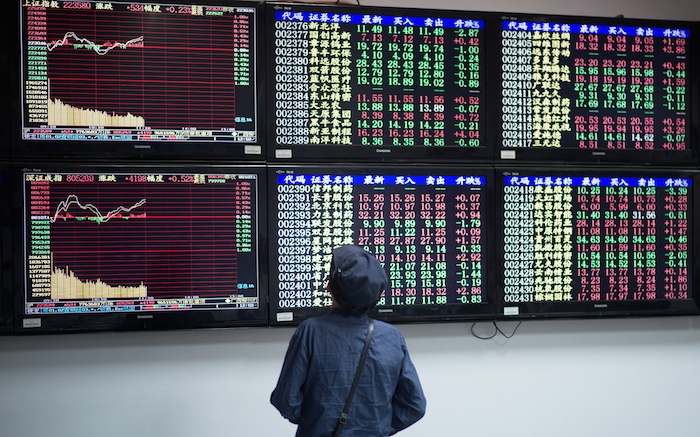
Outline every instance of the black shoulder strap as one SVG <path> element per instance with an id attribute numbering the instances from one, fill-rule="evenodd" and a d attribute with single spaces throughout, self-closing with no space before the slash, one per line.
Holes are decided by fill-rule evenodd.
<path id="1" fill-rule="evenodd" d="M 374 327 L 373 321 L 370 317 L 368 331 L 356 373 L 347 399 L 342 413 L 340 417 L 335 431 L 332 437 L 337 437 L 340 433 L 343 427 L 348 420 L 348 414 L 349 408 L 360 378 L 369 347 Z"/>

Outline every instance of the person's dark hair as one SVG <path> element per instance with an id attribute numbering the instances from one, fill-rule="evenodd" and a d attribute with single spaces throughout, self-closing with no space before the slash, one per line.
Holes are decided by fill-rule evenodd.
<path id="1" fill-rule="evenodd" d="M 350 245 L 344 245 L 333 250 L 329 274 L 329 289 L 335 300 L 343 310 L 352 314 L 363 314 L 375 307 L 382 294 L 388 285 L 388 279 L 385 271 L 380 262 L 372 255 L 358 246 Z"/>

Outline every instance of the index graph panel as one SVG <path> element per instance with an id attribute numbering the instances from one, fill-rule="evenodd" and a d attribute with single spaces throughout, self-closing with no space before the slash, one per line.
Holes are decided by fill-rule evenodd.
<path id="1" fill-rule="evenodd" d="M 690 150 L 690 48 L 690 29 L 622 23 L 616 25 L 596 23 L 592 18 L 590 22 L 572 24 L 559 22 L 503 21 L 501 42 L 502 148 L 552 148 L 600 150 L 663 151 L 676 152 Z"/>
<path id="2" fill-rule="evenodd" d="M 189 141 L 253 142 L 257 141 L 255 31 L 257 18 L 254 7 L 190 6 L 171 4 L 104 3 L 87 1 L 83 2 L 51 2 L 49 7 L 22 5 L 22 28 L 23 42 L 22 137 L 29 140 L 134 141 Z"/>
<path id="3" fill-rule="evenodd" d="M 374 148 L 409 147 L 445 147 L 477 148 L 484 147 L 481 120 L 484 90 L 483 69 L 484 21 L 468 15 L 448 17 L 429 10 L 414 11 L 378 10 L 354 8 L 313 9 L 294 6 L 274 11 L 274 36 L 270 43 L 274 53 L 270 78 L 274 88 L 274 143 L 281 146 L 322 145 L 359 145 Z"/>
<path id="4" fill-rule="evenodd" d="M 390 288 L 380 298 L 377 308 L 434 307 L 454 305 L 479 307 L 487 304 L 485 254 L 486 242 L 486 177 L 482 175 L 407 175 L 377 173 L 345 175 L 330 174 L 278 174 L 276 184 L 276 223 L 272 221 L 276 236 L 276 262 L 271 262 L 271 279 L 277 282 L 278 295 L 275 309 L 286 311 L 316 307 L 331 307 L 331 298 L 326 289 L 326 277 L 333 247 L 353 243 L 364 248 L 374 255 L 386 268 Z"/>
<path id="5" fill-rule="evenodd" d="M 503 236 L 504 240 L 504 305 L 509 306 L 524 303 L 574 303 L 579 302 L 600 303 L 605 309 L 605 302 L 652 302 L 662 300 L 692 300 L 692 244 L 691 231 L 693 187 L 692 177 L 655 177 L 567 174 L 531 175 L 520 174 L 516 176 L 504 176 Z"/>
<path id="6" fill-rule="evenodd" d="M 26 172 L 24 176 L 26 279 L 25 314 L 51 314 L 81 312 L 196 310 L 253 309 L 260 308 L 257 233 L 257 214 L 258 178 L 257 174 L 107 173 L 50 173 Z"/>

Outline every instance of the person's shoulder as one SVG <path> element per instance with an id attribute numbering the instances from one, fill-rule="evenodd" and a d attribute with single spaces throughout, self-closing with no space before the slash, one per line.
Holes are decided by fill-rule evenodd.
<path id="1" fill-rule="evenodd" d="M 302 331 L 312 329 L 316 326 L 318 325 L 318 317 L 311 317 L 313 318 L 308 318 L 299 323 L 297 327 L 297 331 Z"/>
<path id="2" fill-rule="evenodd" d="M 379 320 L 374 319 L 375 326 L 375 330 L 378 334 L 382 334 L 388 336 L 394 337 L 403 341 L 404 339 L 403 334 L 393 325 L 389 323 Z"/>
<path id="3" fill-rule="evenodd" d="M 319 317 L 314 317 L 312 318 L 305 319 L 298 324 L 294 332 L 292 341 L 300 341 L 306 343 L 317 336 L 319 331 L 324 331 L 323 326 L 319 326 Z"/>
<path id="4" fill-rule="evenodd" d="M 311 331 L 319 329 L 323 329 L 324 326 L 334 323 L 332 319 L 329 314 L 325 314 L 305 319 L 298 325 L 297 330 L 307 331 Z"/>

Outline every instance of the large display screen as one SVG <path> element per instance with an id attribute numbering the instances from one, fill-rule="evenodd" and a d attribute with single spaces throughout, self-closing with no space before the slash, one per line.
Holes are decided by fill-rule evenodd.
<path id="1" fill-rule="evenodd" d="M 693 288 L 697 218 L 693 211 L 697 204 L 697 171 L 646 171 L 541 169 L 537 171 L 528 170 L 496 172 L 502 183 L 500 196 L 502 202 L 499 237 L 502 243 L 502 273 L 499 291 L 499 314 L 506 316 L 570 315 L 668 314 L 698 312 L 698 297 Z"/>
<path id="2" fill-rule="evenodd" d="M 484 117 L 487 59 L 484 48 L 487 40 L 485 14 L 465 12 L 356 7 L 325 7 L 294 5 L 269 6 L 267 12 L 269 124 L 270 158 L 293 160 L 323 160 L 341 158 L 380 160 L 405 159 L 449 160 L 459 157 L 491 160 L 493 152 L 487 145 Z"/>
<path id="3" fill-rule="evenodd" d="M 386 269 L 390 283 L 373 313 L 374 317 L 396 320 L 410 320 L 485 317 L 494 317 L 494 304 L 489 284 L 491 212 L 491 170 L 484 168 L 441 168 L 347 167 L 295 167 L 270 168 L 270 281 L 271 323 L 297 322 L 306 317 L 328 312 L 332 302 L 326 287 L 332 249 L 344 244 L 355 244 L 373 253 Z"/>
<path id="4" fill-rule="evenodd" d="M 697 85 L 695 34 L 698 30 L 695 23 L 564 17 L 504 16 L 501 22 L 500 52 L 500 76 L 501 105 L 497 115 L 500 119 L 500 159 L 582 160 L 608 162 L 680 163 L 687 164 L 697 161 L 697 146 L 692 137 L 694 125 L 697 131 L 697 116 L 691 109 L 692 87 Z"/>
<path id="5" fill-rule="evenodd" d="M 136 168 L 130 167 L 90 170 L 76 167 L 57 169 L 25 169 L 21 172 L 23 219 L 20 294 L 21 320 L 16 321 L 25 331 L 47 329 L 124 329 L 144 327 L 193 327 L 265 324 L 267 320 L 266 291 L 259 259 L 263 235 L 259 217 L 265 217 L 257 198 L 265 192 L 264 169 L 239 167 Z"/>
<path id="6" fill-rule="evenodd" d="M 259 8 L 253 3 L 178 4 L 80 1 L 55 1 L 51 2 L 21 2 L 21 140 L 15 150 L 16 154 L 31 154 L 38 151 L 71 155 L 83 153 L 120 153 L 127 157 L 142 154 L 192 154 L 196 142 L 196 155 L 228 154 L 262 159 L 259 133 L 257 59 Z"/>

